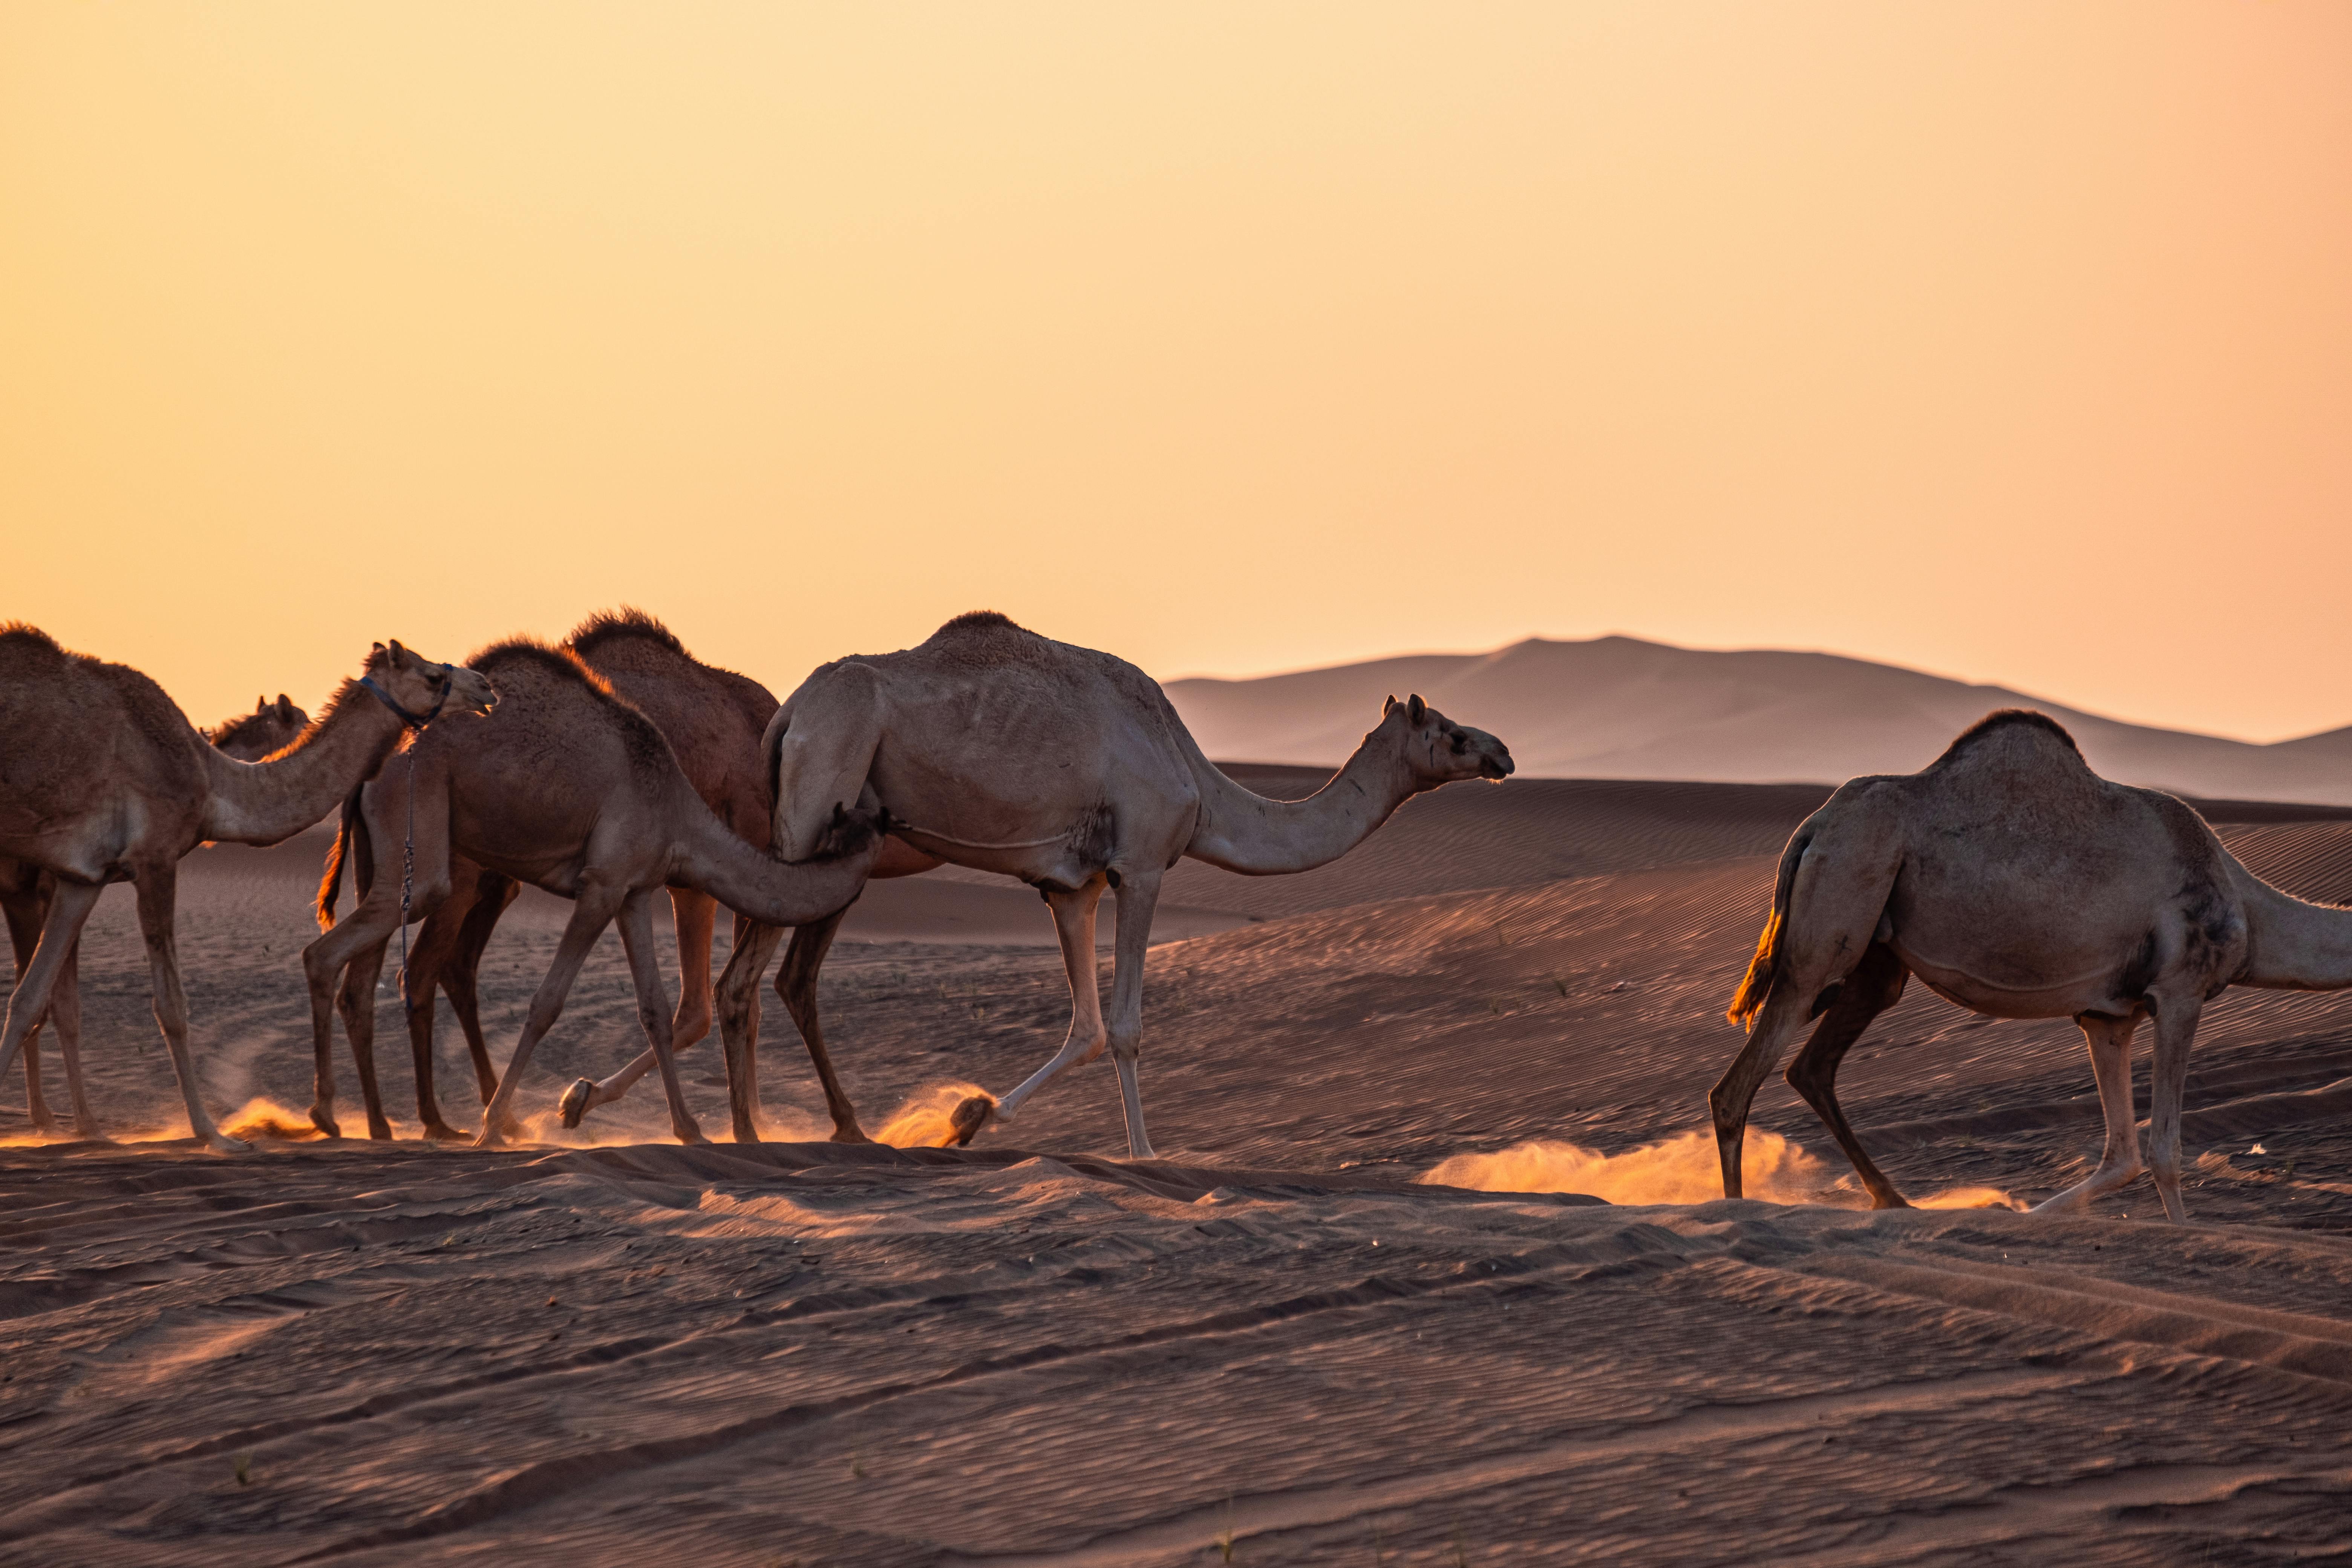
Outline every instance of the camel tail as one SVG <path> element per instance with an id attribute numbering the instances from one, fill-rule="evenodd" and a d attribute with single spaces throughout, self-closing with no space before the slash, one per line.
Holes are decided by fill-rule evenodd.
<path id="1" fill-rule="evenodd" d="M 1790 841 L 1778 869 L 1773 902 L 1750 963 L 1725 1016 L 1730 1021 L 1752 1028 L 1753 1020 L 1769 997 L 1776 975 L 1780 944 L 1791 897 L 1795 874 L 1811 839 L 1802 835 Z"/>
<path id="2" fill-rule="evenodd" d="M 354 788 L 342 805 L 338 832 L 326 859 L 316 903 L 317 921 L 322 930 L 331 930 L 335 922 L 335 910 L 346 861 L 357 851 L 357 864 L 352 867 L 356 893 L 363 898 L 367 889 L 364 885 L 372 854 L 366 825 L 360 809 L 361 790 Z"/>

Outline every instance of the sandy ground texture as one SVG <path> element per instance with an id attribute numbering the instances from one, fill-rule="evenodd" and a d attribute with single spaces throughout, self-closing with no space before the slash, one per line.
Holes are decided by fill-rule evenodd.
<path id="1" fill-rule="evenodd" d="M 599 947 L 522 1092 L 536 1143 L 497 1154 L 362 1142 L 276 1142 L 226 1159 L 184 1144 L 125 893 L 107 894 L 84 951 L 89 1068 L 114 1145 L 37 1145 L 15 1084 L 0 1092 L 0 1563 L 468 1562 L 758 1563 L 2258 1563 L 2352 1553 L 2352 997 L 2233 993 L 2210 1007 L 2191 1077 L 2188 1228 L 2161 1225 L 2145 1184 L 2064 1222 L 2011 1211 L 2080 1176 L 2100 1138 L 2087 1066 L 2072 1026 L 1977 1020 L 1915 990 L 1848 1059 L 1847 1108 L 1895 1180 L 1940 1208 L 1871 1215 L 1812 1117 L 1777 1079 L 1759 1099 L 1749 1184 L 1781 1202 L 1715 1203 L 1703 1095 L 1740 1043 L 1720 1011 L 1757 933 L 1779 843 L 1825 792 L 1803 787 L 1515 782 L 1425 796 L 1347 861 L 1302 877 L 1244 880 L 1189 865 L 1171 879 L 1154 949 L 1143 1084 L 1162 1162 L 1128 1163 L 1108 1067 L 1080 1068 L 965 1151 L 672 1145 L 653 1080 L 569 1136 L 549 1126 L 564 1082 L 614 1068 L 641 1047 L 616 939 Z M 1025 889 L 935 876 L 871 890 L 824 984 L 835 1057 L 872 1129 L 971 1083 L 1006 1089 L 1056 1045 L 1067 1009 L 1044 908 Z M 310 1047 L 299 961 L 318 845 L 200 851 L 184 872 L 181 929 L 197 1051 L 216 1109 L 306 1104 Z M 2222 836 L 2255 868 L 2304 896 L 2352 900 L 2352 811 L 2213 805 Z M 563 912 L 538 897 L 513 910 L 485 964 L 485 1017 L 502 1061 Z M 761 1077 L 779 1139 L 823 1130 L 806 1058 L 771 1001 Z M 415 1126 L 396 1000 L 384 999 L 378 1051 L 397 1128 Z M 682 1057 L 689 1099 L 714 1134 L 727 1125 L 715 1052 Z M 470 1076 L 444 1016 L 443 1101 L 472 1121 Z M 1258 788 L 1301 793 L 1313 773 L 1255 769 Z M 340 1060 L 345 1127 L 361 1126 L 348 1056 Z"/>

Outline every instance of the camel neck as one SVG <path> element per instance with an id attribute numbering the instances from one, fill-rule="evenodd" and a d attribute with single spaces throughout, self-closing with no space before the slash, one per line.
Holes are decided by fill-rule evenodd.
<path id="1" fill-rule="evenodd" d="M 1187 856 L 1245 875 L 1270 875 L 1307 870 L 1332 861 L 1360 843 L 1420 788 L 1384 725 L 1372 731 L 1326 787 L 1300 801 L 1275 801 L 1245 789 L 1207 761 L 1185 737 L 1202 804 Z"/>
<path id="2" fill-rule="evenodd" d="M 2352 910 L 2305 902 L 2264 883 L 2232 858 L 2230 863 L 2250 928 L 2246 967 L 2234 983 L 2262 988 L 2301 990 L 2330 990 L 2352 987 Z"/>
<path id="3" fill-rule="evenodd" d="M 260 763 L 242 763 L 208 745 L 205 747 L 208 793 L 204 836 L 212 840 L 264 845 L 276 843 L 317 823 L 375 771 L 397 744 L 404 729 L 400 720 L 354 683 L 347 683 L 325 715 L 287 749 Z"/>
<path id="4" fill-rule="evenodd" d="M 789 863 L 754 847 L 730 831 L 681 780 L 678 792 L 684 823 L 673 858 L 672 883 L 701 890 L 740 914 L 769 925 L 794 927 L 822 920 L 853 901 L 861 890 L 881 842 L 878 835 L 856 854 Z"/>

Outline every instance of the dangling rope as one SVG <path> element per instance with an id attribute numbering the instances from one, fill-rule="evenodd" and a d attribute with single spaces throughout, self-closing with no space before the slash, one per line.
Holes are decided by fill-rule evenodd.
<path id="1" fill-rule="evenodd" d="M 453 686 L 453 678 L 445 671 L 439 683 L 435 705 L 422 716 L 409 710 L 366 675 L 358 682 L 399 718 L 411 737 L 406 750 L 408 762 L 407 823 L 404 846 L 400 914 L 402 960 L 397 980 L 406 1017 L 412 1018 L 415 1007 L 408 983 L 410 951 L 407 929 L 413 899 L 416 750 L 423 731 L 444 709 Z"/>
<path id="2" fill-rule="evenodd" d="M 402 959 L 398 978 L 404 1019 L 412 1021 L 415 1004 L 410 994 L 409 982 L 410 952 L 408 931 L 413 889 L 416 757 L 415 739 L 412 738 L 408 752 L 407 826 L 404 846 L 400 912 Z M 413 736 L 422 735 L 420 728 Z"/>

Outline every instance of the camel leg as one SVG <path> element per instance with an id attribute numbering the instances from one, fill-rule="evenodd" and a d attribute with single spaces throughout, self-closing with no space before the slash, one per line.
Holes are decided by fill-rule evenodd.
<path id="1" fill-rule="evenodd" d="M 44 1024 L 47 1021 L 46 1017 L 33 1025 L 26 1034 L 21 1048 L 25 1068 L 27 1114 L 33 1130 L 46 1135 L 53 1135 L 62 1129 L 48 1105 L 43 1089 L 40 1037 Z"/>
<path id="2" fill-rule="evenodd" d="M 1835 1005 L 1843 994 L 1832 992 L 1872 946 L 1902 860 L 1900 842 L 1875 821 L 1863 821 L 1844 829 L 1823 829 L 1802 847 L 1790 881 L 1776 948 L 1769 990 L 1744 1047 L 1709 1095 L 1726 1197 L 1743 1196 L 1742 1156 L 1745 1127 L 1754 1095 L 1808 1021 Z"/>
<path id="3" fill-rule="evenodd" d="M 623 895 L 606 887 L 593 884 L 581 889 L 550 968 L 535 993 L 522 1033 L 486 1111 L 484 1130 L 475 1142 L 475 1148 L 495 1147 L 503 1142 L 511 1115 L 511 1104 L 522 1074 L 538 1043 L 558 1020 L 570 987 L 599 936 L 619 910 Z"/>
<path id="4" fill-rule="evenodd" d="M 669 889 L 682 989 L 671 1027 L 671 1050 L 686 1050 L 709 1035 L 712 1021 L 713 987 L 709 967 L 718 907 L 717 900 L 707 893 L 689 889 Z"/>
<path id="5" fill-rule="evenodd" d="M 1874 1209 L 1908 1207 L 1901 1194 L 1865 1152 L 1847 1120 L 1835 1094 L 1835 1077 L 1844 1056 L 1877 1016 L 1900 1000 L 1909 973 L 1890 947 L 1874 942 L 1843 983 L 1837 998 L 1787 1071 L 1787 1080 L 1825 1123 L 1870 1194 Z"/>
<path id="6" fill-rule="evenodd" d="M 775 987 L 803 1040 L 820 1081 L 834 1127 L 831 1142 L 852 1143 L 871 1142 L 858 1124 L 855 1110 L 834 1068 L 824 1036 L 817 1005 L 817 987 L 821 966 L 847 912 L 847 907 L 820 921 L 797 928 L 776 977 Z"/>
<path id="7" fill-rule="evenodd" d="M 1100 1006 L 1095 944 L 1096 915 L 1108 879 L 1098 874 L 1081 887 L 1066 892 L 1047 892 L 1045 896 L 1053 913 L 1072 998 L 1073 1016 L 1065 1044 L 1053 1058 L 996 1104 L 993 1115 L 1008 1121 L 1029 1097 L 1066 1067 L 1094 1061 L 1105 1049 L 1108 1035 Z"/>
<path id="8" fill-rule="evenodd" d="M 187 1043 L 187 1018 L 177 959 L 173 927 L 177 865 L 166 861 L 145 866 L 134 883 L 141 927 L 150 958 L 153 1011 L 175 1071 L 194 1136 L 216 1152 L 244 1152 L 251 1145 L 223 1133 L 204 1105 Z"/>
<path id="9" fill-rule="evenodd" d="M 77 1133 L 83 1140 L 102 1141 L 104 1136 L 89 1103 L 80 1059 L 81 1021 L 79 990 L 79 942 L 68 951 L 57 984 L 52 993 L 48 1017 L 55 1029 L 67 1076 Z"/>
<path id="10" fill-rule="evenodd" d="M 672 1048 L 670 1012 L 656 952 L 651 913 L 654 893 L 650 889 L 633 889 L 624 900 L 619 922 L 637 997 L 640 1020 L 656 1055 L 672 1118 L 674 1134 L 683 1144 L 707 1143 L 684 1098 Z"/>
<path id="11" fill-rule="evenodd" d="M 2105 1142 L 2099 1165 L 2090 1176 L 2037 1205 L 2034 1212 L 2063 1212 L 2087 1208 L 2094 1199 L 2128 1184 L 2145 1170 L 2131 1090 L 2130 1064 L 2132 1040 L 2142 1015 L 2137 1010 L 2125 1018 L 2085 1013 L 2075 1018 L 2085 1037 L 2105 1121 Z"/>
<path id="12" fill-rule="evenodd" d="M 764 971 L 783 934 L 783 929 L 737 917 L 734 949 L 715 989 L 715 1005 L 722 1043 L 730 1096 L 733 1137 L 737 1142 L 761 1142 L 758 1126 L 760 1100 L 756 1079 L 756 1045 L 760 1014 L 758 993 Z M 602 1088 L 583 1079 L 566 1098 L 567 1108 L 575 1094 L 581 1096 L 583 1108 L 602 1100 L 586 1098 Z"/>
<path id="13" fill-rule="evenodd" d="M 0 1080 L 5 1078 L 24 1043 L 47 1014 L 57 986 L 73 954 L 83 925 L 102 890 L 101 885 L 59 880 L 49 899 L 38 940 L 9 998 L 5 1025 L 0 1025 Z"/>
<path id="14" fill-rule="evenodd" d="M 387 952 L 387 943 L 377 942 L 359 952 L 345 969 L 337 1004 L 362 1085 L 363 1104 L 371 1140 L 388 1141 L 392 1134 L 383 1111 L 374 1065 L 373 1049 L 377 992 Z"/>
<path id="15" fill-rule="evenodd" d="M 477 1080 L 478 1101 L 486 1106 L 494 1095 L 499 1080 L 479 1021 L 478 975 L 482 956 L 503 912 L 520 896 L 521 884 L 499 873 L 478 869 L 472 902 L 463 924 L 458 949 L 454 960 L 443 969 L 441 983 L 460 1025 Z"/>
<path id="16" fill-rule="evenodd" d="M 443 1117 L 436 1088 L 435 1034 L 437 990 L 460 964 L 465 924 L 472 911 L 474 887 L 453 868 L 451 895 L 419 925 L 401 983 L 411 1052 L 416 1100 L 423 1138 L 436 1142 L 456 1142 L 472 1136 L 450 1126 Z"/>
<path id="17" fill-rule="evenodd" d="M 0 895 L 0 914 L 5 914 L 14 952 L 17 984 L 20 988 L 39 939 L 46 902 L 39 889 L 40 874 L 26 867 L 23 879 L 11 891 Z M 43 1020 L 36 1020 L 26 1032 L 23 1044 L 28 1115 L 35 1131 L 51 1134 L 59 1129 L 42 1092 L 39 1040 Z M 61 973 L 53 990 L 50 1017 L 58 1012 L 54 1003 L 72 987 L 71 977 Z"/>
<path id="18" fill-rule="evenodd" d="M 1108 1027 L 1108 1041 L 1118 1080 L 1131 1160 L 1155 1157 L 1146 1131 L 1139 1085 L 1143 985 L 1151 921 L 1163 874 L 1156 871 L 1128 873 L 1118 889 L 1115 931 L 1115 962 L 1112 1001 Z"/>
<path id="19" fill-rule="evenodd" d="M 671 1033 L 671 1051 L 684 1050 L 709 1034 L 712 1016 L 712 988 L 708 971 L 718 903 L 709 896 L 692 889 L 672 889 L 670 892 L 681 973 L 681 994 Z M 604 1079 L 577 1079 L 561 1099 L 560 1110 L 564 1127 L 577 1127 L 588 1110 L 621 1100 L 658 1061 L 651 1047 Z M 738 940 L 740 945 L 742 922 L 738 919 Z"/>
<path id="20" fill-rule="evenodd" d="M 2155 1008 L 2155 1042 L 2151 1068 L 2150 1117 L 2147 1136 L 2147 1157 L 2151 1173 L 2168 1219 L 2185 1224 L 2186 1215 L 2180 1189 L 2181 1121 L 2189 1054 L 2201 1011 L 2201 999 L 2192 993 L 2185 996 L 2168 996 L 2158 1000 Z"/>
<path id="21" fill-rule="evenodd" d="M 342 1136 L 331 1108 L 337 1092 L 334 1074 L 332 1017 L 341 1016 L 347 1038 L 373 1029 L 376 984 L 383 963 L 384 944 L 381 940 L 362 945 L 326 973 L 324 1000 L 315 988 L 320 981 L 313 975 L 314 1098 L 307 1115 L 314 1127 L 330 1139 Z M 335 929 L 339 933 L 353 930 L 360 915 L 357 910 Z M 304 951 L 307 974 L 311 952 L 321 944 L 316 942 Z"/>
<path id="22" fill-rule="evenodd" d="M 1807 1021 L 1809 995 L 1801 996 L 1795 988 L 1783 984 L 1773 989 L 1745 1046 L 1709 1096 L 1725 1194 L 1729 1199 L 1745 1195 L 1741 1163 L 1747 1117 L 1756 1091 Z"/>
<path id="23" fill-rule="evenodd" d="M 314 1100 L 309 1112 L 310 1122 L 329 1137 L 341 1136 L 332 1110 L 336 1093 L 332 1050 L 334 1017 L 339 1011 L 354 1042 L 363 1037 L 372 1043 L 377 982 L 386 950 L 399 924 L 397 881 L 380 878 L 351 914 L 303 949 L 303 963 L 310 998 L 314 1051 Z M 424 857 L 420 857 L 419 879 L 411 904 L 429 916 L 446 884 L 425 875 Z"/>

